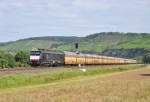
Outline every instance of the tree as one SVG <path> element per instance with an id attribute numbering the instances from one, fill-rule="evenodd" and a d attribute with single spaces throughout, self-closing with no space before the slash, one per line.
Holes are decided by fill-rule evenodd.
<path id="1" fill-rule="evenodd" d="M 9 54 L 5 54 L 6 61 L 8 61 L 8 66 L 13 68 L 14 66 L 15 68 L 15 64 L 16 62 L 13 55 Z"/>
<path id="2" fill-rule="evenodd" d="M 4 68 L 8 67 L 8 61 L 4 59 L 1 58 L 0 61 L 0 68 Z"/>
<path id="3" fill-rule="evenodd" d="M 14 56 L 13 56 L 10 54 L 3 51 L 0 51 L 0 68 L 6 68 L 11 67 L 11 68 L 15 67 L 15 61 Z"/>
<path id="4" fill-rule="evenodd" d="M 28 63 L 28 59 L 29 57 L 27 52 L 24 51 L 21 51 L 17 52 L 17 54 L 15 56 L 16 63 L 17 62 L 21 63 L 25 65 Z"/>

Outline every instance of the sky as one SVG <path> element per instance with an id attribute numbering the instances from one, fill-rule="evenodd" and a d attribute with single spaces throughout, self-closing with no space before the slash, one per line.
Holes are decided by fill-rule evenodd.
<path id="1" fill-rule="evenodd" d="M 31 37 L 40 36 L 84 36 L 95 33 L 102 32 L 137 32 L 150 33 L 150 0 L 0 0 L 0 42 L 14 41 L 14 40 Z"/>

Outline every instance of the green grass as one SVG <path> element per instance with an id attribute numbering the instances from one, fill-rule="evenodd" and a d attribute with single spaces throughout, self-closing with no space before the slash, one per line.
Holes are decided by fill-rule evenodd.
<path id="1" fill-rule="evenodd" d="M 82 76 L 87 76 L 100 75 L 109 73 L 120 72 L 130 70 L 136 69 L 146 66 L 144 65 L 126 65 L 124 66 L 118 66 L 116 67 L 114 66 L 110 68 L 111 67 L 106 68 L 108 67 L 103 67 L 101 68 L 100 66 L 92 68 L 87 68 L 87 71 L 85 72 L 82 71 L 76 68 L 77 69 L 66 69 L 55 71 L 49 72 L 45 72 L 38 74 L 23 74 L 9 75 L 0 77 L 0 89 L 2 89 L 16 87 L 31 85 L 44 84 L 49 83 L 60 80 L 71 78 Z"/>
<path id="2" fill-rule="evenodd" d="M 0 90 L 0 102 L 150 102 L 150 80 L 149 76 L 141 76 L 140 74 L 146 73 L 150 71 L 149 66 L 142 66 L 140 67 L 144 67 L 145 68 L 139 70 L 129 72 L 103 75 L 102 76 L 98 75 L 93 76 L 91 75 L 84 77 L 77 77 L 69 79 L 46 84 L 42 84 L 34 86 L 34 85 L 26 87 L 22 87 L 18 88 L 18 87 L 14 88 L 10 88 L 5 90 Z M 128 66 L 128 68 L 130 67 L 134 69 L 136 67 L 134 66 Z M 137 65 L 138 69 L 140 66 L 138 66 Z"/>

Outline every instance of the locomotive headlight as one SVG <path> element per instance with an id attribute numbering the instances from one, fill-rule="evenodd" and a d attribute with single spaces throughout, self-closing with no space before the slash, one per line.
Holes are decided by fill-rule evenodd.
<path id="1" fill-rule="evenodd" d="M 40 56 L 30 56 L 30 60 L 40 60 Z"/>

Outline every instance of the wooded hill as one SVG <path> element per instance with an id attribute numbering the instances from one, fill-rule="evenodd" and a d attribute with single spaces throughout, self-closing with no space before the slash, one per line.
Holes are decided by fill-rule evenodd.
<path id="1" fill-rule="evenodd" d="M 11 52 L 15 52 L 21 50 L 29 51 L 34 48 L 47 48 L 59 50 L 65 51 L 63 50 L 71 51 L 75 51 L 74 45 L 75 43 L 79 43 L 79 50 L 85 52 L 98 52 L 107 51 L 110 49 L 135 49 L 139 48 L 150 49 L 150 34 L 146 33 L 128 33 L 110 32 L 101 32 L 103 33 L 98 33 L 89 35 L 85 37 L 78 37 L 70 36 L 72 37 L 59 36 L 55 36 L 39 37 L 35 37 L 26 39 L 22 39 L 17 41 L 4 43 L 0 43 L 0 49 Z"/>

